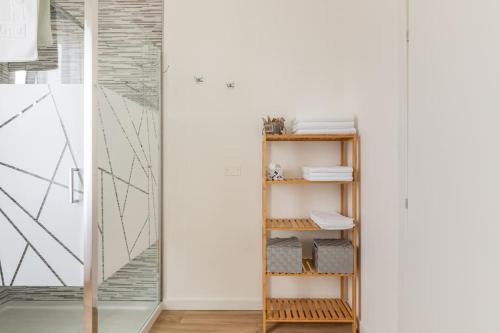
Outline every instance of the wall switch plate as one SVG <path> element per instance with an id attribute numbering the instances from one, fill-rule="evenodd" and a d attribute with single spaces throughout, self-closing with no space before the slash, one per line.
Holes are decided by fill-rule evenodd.
<path id="1" fill-rule="evenodd" d="M 225 176 L 241 176 L 241 166 L 225 166 L 225 168 L 224 172 Z"/>

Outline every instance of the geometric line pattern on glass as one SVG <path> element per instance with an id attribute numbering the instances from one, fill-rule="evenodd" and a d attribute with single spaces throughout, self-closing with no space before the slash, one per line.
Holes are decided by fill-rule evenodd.
<path id="1" fill-rule="evenodd" d="M 83 265 L 83 260 L 81 259 L 65 245 L 63 241 L 62 241 L 57 237 L 43 224 L 36 218 L 33 216 L 21 205 L 7 192 L 1 187 L 0 188 L 0 192 L 1 192 L 7 197 L 31 219 L 46 233 L 60 245 L 65 250 L 82 265 Z"/>
<path id="2" fill-rule="evenodd" d="M 139 164 L 143 170 L 146 175 L 147 173 L 146 169 L 143 165 L 140 158 L 135 149 L 135 148 L 125 130 L 112 104 L 109 100 L 108 96 L 105 91 L 106 90 L 102 89 L 102 92 L 107 103 L 110 109 L 124 136 L 133 152 L 137 158 Z M 146 162 L 150 163 L 149 162 L 146 153 L 142 150 L 146 159 Z"/>
<path id="3" fill-rule="evenodd" d="M 151 222 L 155 226 L 155 243 L 158 238 L 157 226 L 154 222 L 153 216 L 157 219 L 157 211 L 151 212 L 152 207 L 155 211 L 157 206 L 156 197 L 151 188 L 158 185 L 154 178 L 151 164 L 152 148 L 155 147 L 156 156 L 159 156 L 159 144 L 156 140 L 157 134 L 151 132 L 151 125 L 153 121 L 147 107 L 141 106 L 134 101 L 129 100 L 126 96 L 120 95 L 111 89 L 99 86 L 98 103 L 98 111 L 101 136 L 101 160 L 97 162 L 101 177 L 98 183 L 101 187 L 100 238 L 100 267 L 103 282 L 112 273 L 106 266 L 106 251 L 113 253 L 122 246 L 127 247 L 127 256 L 130 262 L 134 257 L 152 244 Z M 107 223 L 117 223 L 116 226 L 120 225 L 125 245 L 118 247 L 113 246 L 113 238 L 105 237 Z M 143 209 L 137 200 L 142 200 L 135 194 L 131 196 L 131 188 L 146 195 L 145 205 Z M 141 225 L 136 227 L 137 212 L 144 209 L 147 216 Z M 142 179 L 136 171 L 141 169 L 145 176 L 143 186 L 147 184 L 147 188 L 141 188 L 135 181 L 142 183 Z M 127 175 L 122 178 L 116 174 L 115 163 L 121 162 L 127 163 L 119 165 L 120 173 Z M 111 176 L 112 183 L 104 186 L 104 174 Z M 118 215 L 104 213 L 108 209 L 117 209 Z M 133 213 L 134 218 L 130 219 L 128 206 L 133 203 L 134 209 L 129 211 Z M 133 121 L 131 109 L 133 106 L 135 113 L 138 124 Z M 113 202 L 116 208 L 107 207 L 103 202 Z M 121 155 L 115 157 L 113 149 L 121 149 Z M 121 139 L 114 138 L 109 139 L 110 132 L 115 136 L 121 134 Z M 117 180 L 127 186 L 119 190 Z M 104 221 L 107 217 L 117 221 Z M 143 158 L 147 165 L 142 164 Z M 124 170 L 126 164 L 130 167 Z M 128 157 L 129 151 L 132 156 Z M 108 125 L 113 127 L 108 129 Z"/>
<path id="4" fill-rule="evenodd" d="M 54 181 L 50 179 L 34 173 L 17 167 L 11 165 L 0 161 L 0 166 L 6 167 L 16 171 L 33 177 L 53 184 L 59 186 L 63 188 L 68 189 L 68 186 L 64 184 Z M 75 190 L 75 192 L 83 193 L 83 191 L 79 190 Z"/>
<path id="5" fill-rule="evenodd" d="M 15 270 L 14 274 L 10 283 L 10 286 L 12 286 L 14 282 L 19 271 L 19 269 L 24 259 L 29 246 L 29 245 L 27 242 L 26 245 L 20 259 L 18 264 Z"/>
<path id="6" fill-rule="evenodd" d="M 119 213 L 121 212 L 120 203 L 118 197 L 118 193 L 116 185 L 110 153 L 109 147 L 103 120 L 101 108 L 98 106 L 98 113 L 102 131 L 105 148 L 108 164 L 110 170 L 113 187 L 115 194 L 116 201 L 117 207 Z M 129 247 L 122 216 L 120 216 L 120 222 L 123 235 L 125 243 L 127 255 L 130 262 L 130 252 Z"/>
<path id="7" fill-rule="evenodd" d="M 139 238 L 143 232 L 143 231 L 149 220 L 149 218 L 146 218 L 146 219 L 141 228 L 138 235 L 137 236 L 132 246 L 130 251 L 132 252 L 134 249 L 136 245 Z"/>
<path id="8" fill-rule="evenodd" d="M 133 169 L 136 157 L 134 155 L 133 157 L 128 178 L 128 182 L 125 195 L 124 203 L 122 209 L 121 213 L 120 211 L 120 215 L 122 218 L 125 211 L 125 206 L 128 198 L 128 194 L 129 192 L 131 179 L 133 171 Z"/>
<path id="9" fill-rule="evenodd" d="M 10 123 L 17 118 L 22 115 L 29 110 L 36 106 L 39 102 L 43 101 L 46 97 L 50 95 L 50 92 L 47 93 L 41 97 L 35 100 L 34 102 L 23 109 L 18 113 L 14 115 L 10 118 L 1 124 L 0 125 L 0 129 Z"/>
<path id="10" fill-rule="evenodd" d="M 135 125 L 132 119 L 131 113 L 126 99 L 123 99 L 123 106 L 124 104 L 126 110 L 129 117 L 130 122 L 134 130 L 135 136 L 136 136 L 142 151 L 149 166 L 151 163 L 151 159 L 150 157 L 148 161 L 148 157 L 144 149 L 143 143 L 142 142 L 140 138 L 140 132 L 142 127 L 143 121 L 143 117 L 145 113 L 145 107 L 143 106 L 139 125 L 138 129 Z M 107 98 L 108 103 L 110 103 L 108 98 L 106 94 L 105 95 L 106 99 Z"/>
<path id="11" fill-rule="evenodd" d="M 98 169 L 106 174 L 112 176 L 110 177 L 115 178 L 125 184 L 145 194 L 148 194 L 148 191 L 139 187 L 140 186 L 135 185 L 132 183 L 118 176 L 113 174 L 111 171 L 107 170 L 102 167 L 98 167 Z"/>
<path id="12" fill-rule="evenodd" d="M 3 273 L 2 264 L 1 260 L 0 259 L 0 279 L 2 286 L 5 286 L 5 282 Z"/>
<path id="13" fill-rule="evenodd" d="M 23 119 L 22 115 L 31 110 L 35 110 L 35 106 L 49 97 L 52 102 L 50 108 L 56 115 L 65 140 L 61 144 L 63 148 L 54 167 L 50 179 L 33 172 L 23 169 L 11 164 L 0 161 L 0 166 L 8 168 L 16 172 L 47 182 L 48 184 L 37 212 L 31 213 L 4 188 L 0 185 L 0 192 L 17 207 L 32 221 L 39 227 L 40 232 L 43 232 L 51 238 L 81 266 L 83 267 L 83 261 L 65 244 L 65 240 L 57 237 L 43 224 L 39 220 L 53 185 L 66 189 L 68 186 L 54 180 L 61 165 L 62 159 L 66 150 L 69 150 L 74 166 L 78 167 L 66 127 L 60 114 L 51 86 L 47 85 L 48 92 L 38 98 L 32 103 L 24 108 L 19 112 L 0 125 L 0 129 L 4 128 L 8 125 Z M 30 248 L 62 285 L 66 285 L 62 278 L 43 256 L 39 250 L 17 226 L 14 219 L 6 213 L 4 209 L 0 209 L 0 212 L 14 229 L 26 243 L 22 256 L 13 273 L 10 285 L 14 285 L 17 276 L 27 252 Z M 4 267 L 1 267 L 1 274 L 2 285 L 6 284 L 4 273 Z M 40 129 L 25 128 L 28 134 L 30 131 L 39 131 Z M 36 276 L 29 277 L 30 282 L 36 283 Z M 41 149 L 52 149 L 52 146 L 45 146 Z M 82 190 L 76 190 L 76 192 L 82 193 Z M 30 191 L 26 191 L 26 195 L 29 195 Z M 21 150 L 18 154 L 24 154 Z M 37 125 L 42 126 L 45 124 L 38 124 Z"/>
<path id="14" fill-rule="evenodd" d="M 58 107 L 54 96 L 51 89 L 50 85 L 48 85 L 48 88 L 50 93 L 54 108 L 55 111 L 59 120 L 62 130 L 66 139 L 66 143 L 70 152 L 74 165 L 75 169 L 80 169 L 77 162 L 69 137 L 68 132 L 65 125 L 63 121 Z M 80 171 L 79 173 L 78 171 L 78 176 L 81 184 L 83 184 L 83 178 Z"/>
<path id="15" fill-rule="evenodd" d="M 33 246 L 26 236 L 22 233 L 9 216 L 4 212 L 2 208 L 0 208 L 0 212 L 4 217 L 17 232 L 26 242 L 29 246 L 37 255 L 44 263 L 54 275 L 60 282 L 63 286 L 66 286 L 65 282 L 62 279 L 56 272 L 53 268 L 45 259 L 40 253 L 37 249 L 37 248 Z"/>
<path id="16" fill-rule="evenodd" d="M 54 182 L 57 173 L 67 147 L 68 147 L 68 143 L 66 142 L 63 148 L 59 158 L 55 167 L 49 184 L 46 191 L 39 209 L 36 218 L 37 222 L 38 221 L 40 217 L 42 211 L 51 188 Z"/>

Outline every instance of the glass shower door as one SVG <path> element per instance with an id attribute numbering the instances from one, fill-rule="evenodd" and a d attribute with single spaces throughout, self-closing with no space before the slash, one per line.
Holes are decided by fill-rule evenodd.
<path id="1" fill-rule="evenodd" d="M 53 0 L 47 3 L 50 17 L 51 39 L 38 47 L 38 57 L 37 61 L 0 63 L 0 332 L 78 332 L 82 330 L 83 240 L 82 198 L 83 128 L 83 1 Z M 18 7 L 10 7 L 13 12 Z M 10 24 L 4 20 L 2 24 Z"/>
<path id="2" fill-rule="evenodd" d="M 84 313 L 86 326 L 96 332 L 95 327 L 87 324 L 98 318 L 98 332 L 138 333 L 160 303 L 161 219 L 161 62 L 163 1 L 75 0 L 39 0 L 49 5 L 52 40 L 48 45 L 38 47 L 38 61 L 0 63 L 0 332 L 23 333 L 83 332 Z M 84 67 L 84 57 L 98 74 L 96 83 L 83 79 L 91 66 Z M 90 108 L 84 93 L 94 83 L 96 87 L 91 94 L 97 102 L 95 109 Z M 96 120 L 90 131 L 82 125 L 90 116 Z M 83 290 L 84 276 L 86 283 L 85 308 L 83 312 Z M 97 45 L 96 55 L 88 49 L 89 42 Z M 97 158 L 96 168 L 87 167 L 94 162 L 94 154 Z M 84 44 L 84 31 L 90 32 Z M 93 301 L 98 298 L 96 314 Z M 89 279 L 88 272 L 98 272 Z M 94 18 L 97 22 L 98 29 L 92 24 Z M 88 255 L 97 252 L 97 258 Z"/>
<path id="3" fill-rule="evenodd" d="M 98 237 L 98 316 L 100 332 L 138 333 L 160 302 L 160 246 L 161 132 L 161 63 L 163 0 L 125 2 L 114 0 L 99 0 L 98 11 L 97 54 L 97 68 L 98 84 L 96 89 L 97 105 L 97 139 Z"/>

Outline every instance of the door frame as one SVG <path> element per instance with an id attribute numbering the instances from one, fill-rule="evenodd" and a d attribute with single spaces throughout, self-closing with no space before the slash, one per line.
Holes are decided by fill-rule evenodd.
<path id="1" fill-rule="evenodd" d="M 97 42 L 98 20 L 98 0 L 84 0 L 84 7 L 84 163 L 83 176 L 84 182 L 83 209 L 84 221 L 84 311 L 83 333 L 98 333 L 97 289 L 98 284 L 97 273 L 97 240 L 98 236 L 97 225 L 97 112 L 96 88 L 97 84 Z"/>

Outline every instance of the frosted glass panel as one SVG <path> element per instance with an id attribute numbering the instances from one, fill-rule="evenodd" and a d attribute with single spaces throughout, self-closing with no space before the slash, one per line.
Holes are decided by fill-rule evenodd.
<path id="1" fill-rule="evenodd" d="M 7 286 L 82 286 L 83 253 L 82 212 L 81 203 L 69 203 L 69 173 L 72 168 L 80 168 L 83 162 L 82 149 L 82 85 L 58 85 L 0 85 L 0 180 L 0 246 L 1 284 Z M 75 172 L 75 199 L 81 198 L 82 188 L 79 175 Z"/>
<path id="2" fill-rule="evenodd" d="M 53 44 L 38 48 L 39 59 L 32 62 L 0 63 L 0 332 L 76 332 L 82 328 L 83 314 L 83 263 L 82 174 L 77 170 L 82 168 L 83 154 L 83 0 L 50 0 L 50 10 Z M 71 169 L 77 169 L 74 173 L 74 195 L 77 202 L 69 203 L 70 189 L 69 176 Z"/>
<path id="3" fill-rule="evenodd" d="M 98 26 L 98 86 L 97 90 L 98 112 L 98 132 L 99 242 L 99 326 L 118 325 L 115 329 L 121 332 L 137 332 L 160 301 L 160 264 L 159 260 L 160 216 L 160 180 L 161 118 L 160 95 L 162 23 L 162 0 L 125 2 L 116 0 L 100 0 L 99 5 Z M 116 309 L 116 317 L 111 318 L 100 315 L 107 309 Z"/>

